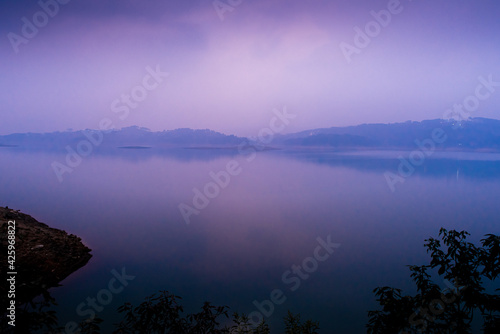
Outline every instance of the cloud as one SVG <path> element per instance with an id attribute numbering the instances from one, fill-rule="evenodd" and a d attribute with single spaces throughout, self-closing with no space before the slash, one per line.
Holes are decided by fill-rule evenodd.
<path id="1" fill-rule="evenodd" d="M 8 115 L 0 126 L 0 133 L 19 131 L 41 131 L 93 127 L 97 121 L 110 112 L 109 103 L 141 81 L 145 67 L 159 64 L 172 74 L 163 87 L 149 97 L 127 122 L 158 130 L 175 127 L 209 128 L 248 136 L 267 123 L 272 108 L 286 105 L 301 116 L 300 120 L 289 131 L 328 125 L 347 125 L 371 121 L 386 122 L 440 117 L 443 108 L 467 93 L 478 76 L 498 73 L 498 19 L 499 6 L 491 1 L 476 3 L 464 0 L 458 4 L 427 2 L 403 2 L 405 9 L 348 65 L 339 48 L 341 42 L 353 43 L 355 25 L 362 27 L 372 18 L 369 11 L 386 9 L 388 1 L 349 1 L 245 0 L 220 20 L 210 1 L 146 1 L 91 0 L 71 1 L 15 55 L 6 37 L 0 43 L 1 71 L 0 84 L 3 114 Z M 23 16 L 30 17 L 40 9 L 36 2 L 5 0 L 0 6 L 0 30 L 5 34 L 10 31 L 20 32 Z"/>

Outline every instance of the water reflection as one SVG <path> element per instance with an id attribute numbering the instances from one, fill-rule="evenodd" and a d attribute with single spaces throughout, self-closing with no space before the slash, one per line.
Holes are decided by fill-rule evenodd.
<path id="1" fill-rule="evenodd" d="M 395 194 L 390 191 L 383 174 L 387 170 L 397 172 L 399 155 L 367 154 L 349 155 L 345 152 L 299 152 L 277 151 L 258 152 L 253 162 L 234 150 L 196 150 L 114 149 L 110 152 L 98 151 L 86 158 L 62 183 L 58 182 L 51 167 L 52 160 L 65 161 L 65 152 L 24 152 L 10 148 L 1 148 L 0 157 L 6 163 L 0 164 L 0 198 L 11 207 L 19 208 L 52 225 L 78 235 L 93 250 L 94 258 L 89 264 L 63 282 L 63 286 L 51 291 L 59 303 L 58 314 L 63 321 L 80 321 L 76 307 L 89 296 L 94 296 L 109 283 L 111 269 L 124 267 L 137 278 L 98 315 L 111 324 L 116 320 L 116 308 L 126 301 L 138 303 L 146 296 L 163 289 L 171 291 L 183 297 L 185 304 L 198 306 L 207 299 L 218 305 L 228 305 L 235 311 L 250 313 L 256 309 L 253 302 L 268 299 L 273 288 L 287 289 L 287 301 L 275 309 L 268 320 L 274 330 L 281 328 L 282 318 L 288 309 L 319 322 L 324 333 L 365 333 L 366 310 L 377 308 L 372 292 L 375 287 L 386 285 L 412 289 L 406 265 L 427 263 L 428 256 L 422 246 L 424 239 L 437 234 L 440 227 L 469 231 L 477 240 L 488 233 L 498 233 L 500 184 L 498 159 L 485 160 L 487 155 L 476 155 L 477 161 L 469 156 L 434 156 L 416 169 L 415 174 L 399 187 Z M 208 173 L 222 171 L 230 160 L 237 160 L 243 170 L 186 226 L 178 208 L 179 203 L 193 204 L 194 188 L 202 189 L 211 179 Z M 329 235 L 342 246 L 293 292 L 282 282 L 282 275 L 294 265 L 299 265 L 314 252 L 318 237 L 325 238 Z"/>
<path id="2" fill-rule="evenodd" d="M 415 171 L 411 174 L 426 177 L 451 177 L 473 179 L 488 179 L 500 177 L 500 154 L 494 153 L 435 152 L 433 155 L 424 159 L 421 164 L 415 165 L 411 164 L 409 158 L 410 152 L 387 151 L 363 152 L 304 152 L 284 151 L 276 154 L 284 158 L 289 158 L 320 165 L 326 165 L 334 167 L 344 167 L 377 173 L 392 172 L 396 174 L 401 163 L 400 156 L 409 163 L 404 166 L 412 166 Z"/>
<path id="3" fill-rule="evenodd" d="M 205 148 L 166 148 L 144 147 L 121 147 L 111 148 L 107 147 L 97 148 L 91 153 L 97 157 L 106 157 L 119 159 L 132 162 L 142 162 L 157 158 L 170 159 L 182 162 L 211 161 L 224 158 L 248 157 L 248 153 L 255 151 L 257 155 L 270 155 L 281 158 L 297 160 L 310 163 L 335 167 L 343 167 L 372 172 L 381 173 L 388 171 L 398 173 L 398 168 L 401 163 L 400 157 L 409 162 L 410 151 L 322 151 L 282 149 L 261 151 L 257 148 L 244 146 L 243 150 L 233 147 L 215 149 Z M 412 165 L 416 170 L 411 174 L 427 177 L 446 177 L 453 176 L 458 177 L 486 179 L 500 177 L 500 153 L 464 152 L 433 152 L 432 156 L 425 156 L 421 164 Z M 20 147 L 0 147 L 1 150 L 11 153 L 37 153 L 44 154 L 48 153 L 60 156 L 68 154 L 64 149 L 58 148 L 33 150 Z"/>

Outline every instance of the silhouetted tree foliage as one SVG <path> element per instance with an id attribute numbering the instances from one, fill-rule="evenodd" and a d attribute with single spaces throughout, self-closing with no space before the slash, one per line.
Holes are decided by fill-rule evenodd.
<path id="1" fill-rule="evenodd" d="M 254 327 L 247 315 L 234 313 L 231 319 L 228 315 L 229 308 L 225 306 L 213 306 L 209 302 L 205 302 L 200 312 L 192 314 L 184 314 L 183 308 L 179 302 L 181 298 L 166 291 L 162 291 L 146 298 L 144 302 L 135 307 L 131 303 L 126 303 L 117 309 L 124 317 L 115 327 L 114 334 L 140 334 L 144 333 L 155 334 L 270 334 L 269 326 L 263 321 Z M 17 308 L 16 327 L 8 326 L 5 314 L 0 324 L 0 333 L 34 333 L 55 334 L 66 333 L 66 329 L 58 325 L 56 313 L 50 307 L 57 304 L 46 290 L 43 295 L 28 303 Z M 294 315 L 289 311 L 284 320 L 287 334 L 316 334 L 319 327 L 318 323 L 308 320 L 302 324 L 300 320 L 300 315 Z M 72 329 L 75 333 L 84 334 L 101 334 L 100 324 L 104 321 L 98 317 L 82 320 L 77 327 Z M 220 317 L 227 324 L 222 327 Z"/>
<path id="2" fill-rule="evenodd" d="M 240 315 L 237 313 L 233 313 L 233 322 L 236 324 L 232 328 L 232 333 L 239 334 L 270 334 L 270 330 L 267 324 L 263 321 L 254 329 L 250 323 L 248 316 L 244 315 L 245 314 Z"/>
<path id="3" fill-rule="evenodd" d="M 267 324 L 263 321 L 256 327 L 252 326 L 247 316 L 234 313 L 232 317 L 232 326 L 221 326 L 219 319 L 221 316 L 229 319 L 228 313 L 229 308 L 225 306 L 214 306 L 207 302 L 203 305 L 201 313 L 183 315 L 183 309 L 179 302 L 181 298 L 166 291 L 162 291 L 149 297 L 137 307 L 133 307 L 130 303 L 126 303 L 118 309 L 124 316 L 124 320 L 117 324 L 117 328 L 113 333 L 118 334 L 159 333 L 171 334 L 210 334 L 270 334 L 270 330 Z M 286 334 L 316 334 L 319 327 L 318 323 L 308 320 L 302 324 L 300 320 L 300 315 L 294 315 L 289 310 L 288 315 L 284 318 Z"/>
<path id="4" fill-rule="evenodd" d="M 483 319 L 483 333 L 500 333 L 500 299 L 496 288 L 496 294 L 489 294 L 483 285 L 485 280 L 495 281 L 500 272 L 500 237 L 489 233 L 481 241 L 482 247 L 478 247 L 465 240 L 469 233 L 452 230 L 448 231 L 442 227 L 439 234 L 443 241 L 432 238 L 426 240 L 425 246 L 432 259 L 429 265 L 415 266 L 410 266 L 411 276 L 417 287 L 417 294 L 413 296 L 403 296 L 400 289 L 385 287 L 376 288 L 374 292 L 383 310 L 369 311 L 368 333 L 472 333 L 471 323 L 475 314 Z M 442 291 L 437 284 L 432 281 L 429 269 L 437 269 L 437 273 L 450 286 Z"/>
<path id="5" fill-rule="evenodd" d="M 137 307 L 133 307 L 130 303 L 126 303 L 117 310 L 125 315 L 124 320 L 117 325 L 117 329 L 114 333 L 124 334 L 135 333 L 182 333 L 191 334 L 212 333 L 216 334 L 228 332 L 223 329 L 219 329 L 219 325 L 218 318 L 222 315 L 227 316 L 227 307 L 223 306 L 216 307 L 207 302 L 203 306 L 201 312 L 194 314 L 183 316 L 183 308 L 178 302 L 180 297 L 170 294 L 166 291 L 161 291 L 160 293 L 149 297 Z"/>
<path id="6" fill-rule="evenodd" d="M 57 329 L 58 327 L 56 312 L 50 309 L 52 305 L 57 305 L 54 298 L 50 296 L 47 290 L 44 290 L 40 296 L 22 305 L 18 305 L 16 308 L 15 328 L 7 323 L 11 320 L 7 316 L 7 314 L 2 314 L 2 318 L 0 322 L 0 333 L 50 333 Z"/>
<path id="7" fill-rule="evenodd" d="M 288 311 L 287 315 L 284 319 L 285 323 L 285 334 L 317 334 L 317 330 L 319 330 L 319 323 L 308 320 L 304 323 L 300 322 L 300 314 L 295 315 Z"/>

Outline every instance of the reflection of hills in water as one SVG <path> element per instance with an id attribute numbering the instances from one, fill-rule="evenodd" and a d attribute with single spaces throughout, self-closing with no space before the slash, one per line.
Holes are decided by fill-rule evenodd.
<path id="1" fill-rule="evenodd" d="M 454 178 L 487 179 L 500 178 L 500 154 L 452 152 L 454 153 L 440 152 L 435 152 L 431 157 L 427 157 L 420 166 L 414 166 L 414 170 L 413 175 L 417 175 L 425 177 Z M 392 151 L 380 152 L 373 154 L 363 154 L 366 152 L 347 153 L 349 152 L 316 152 L 294 151 L 285 151 L 281 152 L 276 152 L 281 158 L 293 159 L 315 164 L 326 165 L 333 167 L 344 167 L 369 172 L 380 173 L 391 172 L 398 175 L 398 169 L 401 163 L 398 157 L 402 156 L 407 162 L 410 152 L 400 152 Z"/>
<path id="2" fill-rule="evenodd" d="M 222 158 L 231 158 L 239 155 L 238 148 L 207 149 L 201 148 L 158 148 L 152 147 L 139 149 L 139 148 L 122 148 L 105 148 L 96 150 L 96 155 L 111 157 L 128 161 L 137 162 L 148 160 L 155 158 L 161 158 L 172 159 L 184 162 L 206 161 L 210 161 Z"/>
<path id="3" fill-rule="evenodd" d="M 211 161 L 223 158 L 232 159 L 239 156 L 244 157 L 255 150 L 258 155 L 264 155 L 286 159 L 291 159 L 315 164 L 349 168 L 369 172 L 380 173 L 391 172 L 397 175 L 401 162 L 400 155 L 408 162 L 411 151 L 352 151 L 301 149 L 281 149 L 271 150 L 254 147 L 247 143 L 241 150 L 236 147 L 206 148 L 166 148 L 133 146 L 129 147 L 99 147 L 94 150 L 91 155 L 97 157 L 105 157 L 124 160 L 130 162 L 137 162 L 146 161 L 154 158 L 171 159 L 182 162 Z M 413 174 L 425 177 L 446 177 L 480 179 L 500 178 L 500 154 L 496 153 L 462 152 L 441 152 L 435 151 L 432 156 L 426 158 L 420 166 L 415 165 Z M 4 147 L 0 149 L 4 151 L 24 153 L 39 153 L 48 152 L 56 154 L 67 155 L 66 151 L 60 148 L 44 149 L 30 149 L 19 147 Z"/>
<path id="4" fill-rule="evenodd" d="M 173 159 L 186 162 L 199 161 L 209 161 L 226 157 L 231 158 L 239 155 L 239 151 L 236 147 L 218 148 L 168 148 L 146 147 L 96 147 L 89 156 L 102 157 L 108 157 L 125 160 L 131 162 L 147 161 L 153 158 L 160 158 Z M 47 153 L 65 156 L 69 153 L 63 148 L 37 148 L 15 147 L 2 147 L 0 151 L 12 153 L 25 153 L 42 154 Z"/>

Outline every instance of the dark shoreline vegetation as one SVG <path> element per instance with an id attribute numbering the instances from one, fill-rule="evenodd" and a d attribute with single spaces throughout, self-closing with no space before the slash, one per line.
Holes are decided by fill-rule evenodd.
<path id="1" fill-rule="evenodd" d="M 37 312 L 34 304 L 48 305 L 47 301 L 51 300 L 48 289 L 59 286 L 61 281 L 80 268 L 86 265 L 92 256 L 89 248 L 82 243 L 80 238 L 64 231 L 52 228 L 38 221 L 32 217 L 17 210 L 13 210 L 6 207 L 0 207 L 0 247 L 3 254 L 12 254 L 12 258 L 6 259 L 2 264 L 2 272 L 16 272 L 13 291 L 11 283 L 4 278 L 0 284 L 0 303 L 4 306 L 0 328 L 2 333 L 6 333 L 13 328 L 6 323 L 12 319 L 7 317 L 6 308 L 15 300 L 17 310 L 15 320 L 17 333 L 30 333 L 33 325 L 37 328 L 35 324 L 52 324 L 56 322 L 54 312 Z M 14 244 L 8 236 L 14 235 Z M 44 302 L 33 302 L 41 298 Z"/>
<path id="2" fill-rule="evenodd" d="M 417 287 L 417 294 L 413 296 L 403 296 L 400 289 L 385 287 L 375 288 L 374 293 L 382 309 L 368 312 L 370 322 L 366 325 L 368 333 L 472 333 L 471 321 L 480 317 L 483 323 L 482 330 L 487 334 L 500 332 L 500 288 L 493 291 L 487 291 L 483 285 L 486 281 L 496 281 L 500 272 L 500 236 L 489 234 L 482 239 L 480 247 L 466 241 L 468 232 L 442 229 L 438 232 L 442 240 L 431 238 L 426 240 L 425 246 L 432 259 L 429 265 L 410 266 L 411 276 Z M 38 222 L 32 217 L 11 209 L 0 207 L 1 246 L 6 249 L 6 221 L 15 220 L 19 239 L 16 238 L 18 276 L 16 333 L 68 333 L 67 329 L 58 324 L 56 312 L 49 309 L 56 303 L 47 290 L 51 287 L 56 287 L 60 281 L 87 263 L 91 257 L 89 249 L 81 243 L 79 238 Z M 167 291 L 161 291 L 148 297 L 137 307 L 127 302 L 118 308 L 123 320 L 116 324 L 114 333 L 221 333 L 270 334 L 270 329 L 264 320 L 256 326 L 245 314 L 231 313 L 228 306 L 215 306 L 206 301 L 198 313 L 184 314 L 181 298 Z M 284 334 L 319 334 L 320 324 L 311 320 L 301 321 L 300 316 L 289 311 L 284 320 Z M 83 321 L 69 332 L 86 334 L 101 333 L 100 324 L 104 320 L 97 317 Z M 14 333 L 13 328 L 7 324 L 8 319 L 4 313 L 0 327 L 1 333 Z M 6 304 L 7 288 L 2 281 L 2 305 Z M 444 281 L 448 287 L 442 290 L 437 282 Z"/>
<path id="3" fill-rule="evenodd" d="M 472 320 L 482 320 L 482 331 L 486 334 L 500 333 L 500 288 L 490 291 L 484 287 L 485 281 L 494 282 L 500 274 L 500 236 L 488 234 L 481 241 L 481 248 L 465 240 L 470 233 L 463 231 L 447 230 L 441 227 L 439 234 L 442 240 L 431 238 L 427 239 L 424 245 L 432 259 L 429 265 L 414 266 L 410 265 L 411 276 L 417 288 L 417 294 L 413 296 L 405 296 L 400 289 L 389 287 L 380 287 L 373 290 L 383 310 L 367 312 L 370 318 L 367 327 L 369 334 L 399 333 L 473 333 Z M 441 282 L 445 282 L 448 288 L 440 289 Z"/>
<path id="4" fill-rule="evenodd" d="M 8 221 L 15 221 L 15 270 L 5 270 L 5 272 L 12 271 L 17 271 L 17 280 L 16 301 L 21 304 L 27 303 L 46 289 L 59 286 L 59 282 L 80 268 L 86 265 L 92 256 L 89 248 L 84 245 L 79 237 L 51 227 L 39 222 L 32 217 L 17 210 L 13 210 L 6 207 L 0 207 L 0 243 L 3 254 L 7 254 L 8 246 Z M 2 305 L 6 302 L 8 288 L 4 280 L 0 285 Z M 1 265 L 7 269 L 7 262 Z"/>

